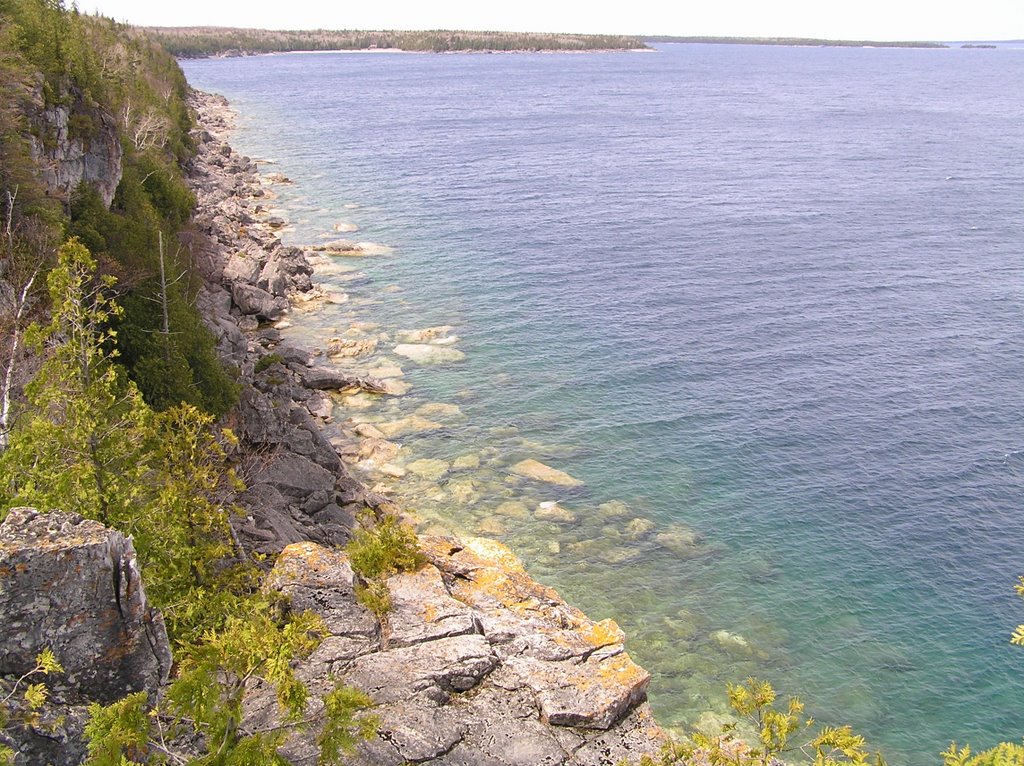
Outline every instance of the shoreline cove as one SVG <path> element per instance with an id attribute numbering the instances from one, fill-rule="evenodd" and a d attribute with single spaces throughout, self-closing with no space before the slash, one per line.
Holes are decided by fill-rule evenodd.
<path id="1" fill-rule="evenodd" d="M 355 526 L 359 509 L 402 514 L 401 506 L 352 475 L 346 465 L 359 451 L 388 452 L 390 443 L 371 424 L 353 424 L 349 435 L 324 436 L 323 425 L 331 422 L 338 391 L 355 398 L 402 396 L 402 377 L 387 377 L 387 369 L 359 378 L 319 357 L 343 358 L 361 353 L 359 344 L 340 338 L 312 353 L 288 342 L 288 313 L 314 310 L 345 300 L 313 284 L 313 270 L 301 249 L 282 245 L 279 234 L 288 224 L 266 205 L 273 194 L 254 161 L 238 155 L 226 142 L 233 124 L 226 99 L 196 92 L 192 98 L 199 148 L 190 177 L 198 200 L 196 220 L 201 267 L 210 283 L 199 303 L 223 353 L 242 369 L 243 390 L 235 427 L 241 443 L 241 462 L 248 487 L 238 501 L 249 515 L 236 525 L 239 536 L 253 551 L 280 555 L 270 576 L 299 606 L 323 613 L 333 637 L 298 671 L 318 691 L 331 670 L 368 692 L 377 704 L 382 734 L 361 748 L 362 763 L 554 764 L 606 766 L 656 753 L 666 738 L 646 703 L 649 675 L 624 652 L 625 635 L 611 619 L 594 622 L 530 576 L 508 547 L 487 538 L 456 539 L 435 526 L 419 539 L 429 562 L 420 570 L 387 580 L 395 609 L 379 623 L 353 598 L 351 569 L 338 549 Z M 457 339 L 443 327 L 411 333 L 406 347 L 449 356 Z M 520 468 L 543 481 L 572 482 L 572 477 L 537 462 Z M 395 434 L 446 414 L 443 405 L 393 429 Z M 289 743 L 289 757 L 304 758 L 309 742 Z M 429 460 L 408 467 L 430 475 Z M 538 511 L 556 513 L 555 504 Z"/>

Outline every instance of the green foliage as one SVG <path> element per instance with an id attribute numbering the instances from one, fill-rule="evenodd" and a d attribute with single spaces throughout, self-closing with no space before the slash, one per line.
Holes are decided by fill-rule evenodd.
<path id="1" fill-rule="evenodd" d="M 944 766 L 1024 766 L 1024 744 L 1002 743 L 986 751 L 972 755 L 970 747 L 966 746 L 960 751 L 955 742 L 950 745 L 948 750 L 942 753 Z"/>
<path id="2" fill-rule="evenodd" d="M 226 466 L 225 445 L 233 444 L 234 436 L 227 430 L 218 435 L 212 432 L 213 418 L 188 405 L 180 405 L 154 416 L 154 436 L 146 452 L 148 490 L 145 505 L 129 527 L 145 565 L 151 599 L 163 609 L 171 636 L 182 642 L 192 640 L 203 631 L 215 628 L 253 586 L 255 574 L 245 563 L 228 564 L 235 552 L 229 524 L 228 497 L 242 488 L 239 480 Z"/>
<path id="3" fill-rule="evenodd" d="M 239 387 L 217 357 L 214 338 L 187 301 L 180 285 L 172 285 L 167 292 L 171 332 L 167 334 L 162 333 L 159 305 L 159 287 L 157 281 L 148 281 L 122 299 L 125 315 L 119 325 L 118 345 L 122 360 L 147 402 L 156 409 L 161 410 L 183 403 L 190 404 L 216 416 L 224 415 L 237 401 Z"/>
<path id="4" fill-rule="evenodd" d="M 386 515 L 375 523 L 368 517 L 364 517 L 362 526 L 356 531 L 346 548 L 354 573 L 367 580 L 383 578 L 396 573 L 415 569 L 422 564 L 423 558 L 420 552 L 415 532 L 392 515 Z"/>
<path id="5" fill-rule="evenodd" d="M 53 315 L 47 328 L 30 327 L 29 340 L 47 351 L 46 361 L 26 392 L 30 410 L 14 430 L 9 449 L 0 456 L 0 473 L 6 480 L 0 514 L 15 504 L 32 504 L 45 509 L 60 507 L 80 511 L 105 523 L 120 524 L 134 515 L 143 485 L 141 451 L 145 438 L 125 438 L 132 434 L 149 435 L 152 415 L 136 389 L 114 363 L 116 352 L 111 349 L 116 336 L 108 325 L 121 311 L 105 294 L 113 285 L 112 278 L 95 278 L 95 262 L 80 241 L 69 240 L 58 252 L 58 263 L 47 278 Z"/>
<path id="6" fill-rule="evenodd" d="M 0 738 L 4 737 L 2 731 L 12 725 L 46 729 L 41 724 L 37 711 L 42 707 L 48 697 L 49 692 L 45 684 L 31 680 L 53 673 L 62 673 L 63 669 L 50 649 L 46 648 L 35 657 L 36 664 L 12 683 L 7 682 L 0 678 Z M 13 763 L 15 752 L 0 741 L 0 764 Z"/>
<path id="7" fill-rule="evenodd" d="M 373 703 L 367 695 L 350 687 L 338 686 L 323 697 L 324 713 L 324 722 L 318 741 L 321 751 L 321 764 L 339 763 L 342 756 L 352 752 L 360 740 L 367 740 L 375 736 L 379 722 L 378 718 L 360 713 Z"/>
<path id="8" fill-rule="evenodd" d="M 92 766 L 129 766 L 144 762 L 150 734 L 150 722 L 147 693 L 142 692 L 129 695 L 107 706 L 94 703 L 89 705 L 89 719 L 83 731 L 88 742 L 88 758 L 86 762 Z"/>
<path id="9" fill-rule="evenodd" d="M 156 293 L 153 276 L 158 273 L 157 233 L 163 231 L 170 242 L 187 223 L 196 202 L 182 176 L 181 165 L 191 153 L 191 121 L 185 100 L 187 84 L 175 60 L 147 37 L 109 20 L 68 11 L 61 0 L 5 0 L 0 10 L 6 23 L 0 26 L 0 97 L 0 190 L 15 190 L 27 212 L 50 206 L 36 178 L 26 133 L 33 132 L 47 145 L 52 143 L 51 130 L 31 102 L 32 85 L 41 73 L 47 102 L 69 108 L 69 137 L 91 141 L 111 115 L 124 149 L 121 180 L 109 211 L 95 190 L 82 183 L 68 202 L 67 232 L 78 238 L 103 265 L 104 270 L 119 277 L 126 310 L 119 320 L 121 361 L 149 404 L 161 410 L 185 401 L 214 414 L 224 414 L 237 399 L 237 388 L 213 352 L 214 341 L 188 299 L 188 284 L 177 285 L 169 294 L 171 326 L 161 341 L 145 337 L 153 332 L 153 311 L 140 309 Z M 171 270 L 177 275 L 191 266 L 175 258 Z"/>
<path id="10" fill-rule="evenodd" d="M 381 580 L 369 580 L 371 581 L 356 583 L 354 591 L 357 600 L 379 618 L 383 618 L 391 609 L 392 603 L 390 592 L 385 581 Z"/>
<path id="11" fill-rule="evenodd" d="M 1018 646 L 1024 646 L 1024 624 L 1022 624 L 1017 626 L 1011 636 L 1011 643 Z M 1024 599 L 1024 577 L 1020 577 L 1015 587 L 1017 595 Z"/>
<path id="12" fill-rule="evenodd" d="M 293 662 L 312 653 L 325 631 L 322 621 L 310 613 L 282 615 L 270 599 L 255 596 L 245 601 L 241 609 L 181 654 L 178 676 L 156 708 L 148 710 L 145 695 L 134 695 L 107 707 L 92 706 L 86 734 L 90 741 L 87 766 L 122 766 L 151 748 L 162 750 L 177 762 L 206 766 L 256 766 L 286 763 L 277 752 L 287 736 L 296 730 L 317 730 L 321 764 L 335 764 L 361 740 L 374 735 L 377 720 L 364 712 L 372 703 L 364 693 L 339 685 L 324 695 L 319 712 L 310 712 L 308 688 L 294 675 Z M 254 688 L 268 685 L 274 689 L 283 724 L 248 730 L 242 725 L 245 696 Z M 188 759 L 165 749 L 168 735 L 197 735 L 203 744 L 203 755 Z"/>
<path id="13" fill-rule="evenodd" d="M 853 733 L 849 726 L 821 728 L 816 734 L 812 733 L 816 722 L 803 716 L 804 706 L 797 698 L 791 698 L 781 707 L 777 706 L 777 694 L 769 682 L 750 678 L 744 684 L 728 685 L 728 699 L 733 710 L 752 724 L 757 736 L 757 743 L 747 743 L 737 737 L 736 724 L 726 724 L 720 734 L 711 735 L 695 732 L 683 741 L 668 743 L 657 761 L 647 757 L 641 760 L 641 766 L 672 766 L 678 764 L 689 766 L 770 766 L 779 762 L 812 764 L 816 766 L 884 766 L 885 762 L 880 754 L 871 755 L 866 749 L 864 738 Z"/>
<path id="14" fill-rule="evenodd" d="M 380 618 L 391 609 L 391 597 L 385 581 L 392 574 L 412 570 L 420 566 L 423 560 L 415 533 L 392 515 L 386 515 L 378 522 L 368 515 L 362 519 L 362 525 L 355 533 L 346 548 L 354 572 L 359 579 L 355 589 L 355 594 L 359 602 Z"/>
<path id="15" fill-rule="evenodd" d="M 0 455 L 0 475 L 5 476 L 0 515 L 15 505 L 31 505 L 44 510 L 59 508 L 91 517 L 133 535 L 152 600 L 165 609 L 171 634 L 182 641 L 224 616 L 233 598 L 251 588 L 251 575 L 223 562 L 234 553 L 226 502 L 240 484 L 226 466 L 226 448 L 234 441 L 230 433 L 212 434 L 212 418 L 191 405 L 179 405 L 157 414 L 143 401 L 136 386 L 119 370 L 111 323 L 121 310 L 106 294 L 115 285 L 112 277 L 96 278 L 94 260 L 78 240 L 70 240 L 59 251 L 57 264 L 47 276 L 53 313 L 49 326 L 32 330 L 36 342 L 47 347 L 46 361 L 28 388 L 28 409 L 12 432 L 9 448 Z M 185 606 L 199 601 L 204 605 L 199 613 Z"/>
<path id="16" fill-rule="evenodd" d="M 284 360 L 280 354 L 272 353 L 264 356 L 259 359 L 254 366 L 254 373 L 257 374 L 267 369 L 274 364 L 282 364 Z"/>
<path id="17" fill-rule="evenodd" d="M 961 751 L 953 741 L 947 751 L 943 752 L 944 766 L 1024 766 L 1024 746 L 1013 743 L 1004 742 L 988 750 L 972 755 L 970 747 L 966 745 Z M 1010 643 L 1017 646 L 1024 646 L 1024 624 L 1019 624 L 1011 634 Z M 1024 598 L 1024 576 L 1018 578 L 1015 590 L 1019 597 Z"/>

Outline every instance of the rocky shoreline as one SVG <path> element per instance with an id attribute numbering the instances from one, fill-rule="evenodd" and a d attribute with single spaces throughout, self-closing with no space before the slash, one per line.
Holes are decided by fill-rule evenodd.
<path id="1" fill-rule="evenodd" d="M 332 634 L 299 672 L 314 688 L 330 673 L 368 692 L 378 705 L 381 735 L 363 748 L 360 764 L 422 763 L 509 766 L 544 764 L 612 765 L 657 750 L 665 738 L 645 703 L 649 676 L 624 650 L 624 634 L 612 620 L 595 622 L 532 579 L 512 553 L 500 544 L 483 538 L 420 537 L 429 562 L 418 572 L 394 576 L 387 582 L 394 606 L 383 625 L 354 600 L 352 572 L 338 546 L 346 542 L 360 512 L 402 512 L 351 476 L 340 458 L 370 454 L 387 443 L 369 428 L 342 429 L 343 437 L 329 441 L 320 430 L 334 409 L 328 391 L 352 391 L 374 396 L 401 395 L 395 381 L 349 376 L 285 341 L 274 325 L 293 306 L 309 309 L 332 300 L 311 282 L 312 267 L 303 250 L 283 245 L 275 232 L 284 224 L 266 210 L 269 192 L 254 162 L 230 149 L 231 114 L 225 99 L 194 93 L 198 150 L 190 174 L 198 202 L 195 240 L 191 244 L 209 284 L 200 303 L 222 351 L 242 371 L 243 389 L 235 429 L 240 440 L 242 472 L 248 488 L 238 501 L 248 514 L 236 529 L 246 547 L 280 557 L 270 577 L 298 605 L 321 613 Z M 290 743 L 290 759 L 301 764 L 314 758 L 309 741 Z M 269 715 L 274 701 L 268 698 L 257 715 Z"/>
<path id="2" fill-rule="evenodd" d="M 530 577 L 512 551 L 494 540 L 436 535 L 419 537 L 424 565 L 386 580 L 393 608 L 381 619 L 356 601 L 354 574 L 343 549 L 362 514 L 402 514 L 402 509 L 349 474 L 344 461 L 381 460 L 391 443 L 374 426 L 346 422 L 330 441 L 321 428 L 332 419 L 334 391 L 381 398 L 405 393 L 401 381 L 351 375 L 284 340 L 280 328 L 289 310 L 312 310 L 333 300 L 312 281 L 313 268 L 302 249 L 284 246 L 275 232 L 285 224 L 265 209 L 270 193 L 251 159 L 238 155 L 228 144 L 231 114 L 223 97 L 193 93 L 197 153 L 187 171 L 199 205 L 186 242 L 205 281 L 196 303 L 215 337 L 222 357 L 239 369 L 240 400 L 227 423 L 239 438 L 234 458 L 247 487 L 235 500 L 243 513 L 231 522 L 242 548 L 268 562 L 268 584 L 289 596 L 294 609 L 315 611 L 325 622 L 329 636 L 295 671 L 318 699 L 338 681 L 361 689 L 371 697 L 380 729 L 347 764 L 390 766 L 417 763 L 456 766 L 613 766 L 657 751 L 666 738 L 647 706 L 649 675 L 625 653 L 623 633 L 612 620 L 594 621 Z M 171 651 L 161 615 L 148 605 L 131 538 L 74 514 L 14 508 L 0 526 L 0 617 L 6 626 L 0 665 L 13 678 L 30 672 L 39 653 L 52 648 L 64 670 L 47 682 L 51 694 L 33 722 L 16 730 L 16 764 L 77 765 L 87 756 L 83 730 L 90 702 L 110 703 L 133 691 L 157 694 L 171 672 Z M 247 696 L 243 729 L 281 725 L 276 693 L 255 683 Z M 295 733 L 281 753 L 295 765 L 319 762 L 312 735 Z M 446 348 L 430 329 L 406 339 L 409 353 Z M 574 479 L 535 461 L 523 461 L 516 470 L 565 482 Z M 327 347 L 327 359 L 346 358 L 346 341 L 337 338 Z"/>

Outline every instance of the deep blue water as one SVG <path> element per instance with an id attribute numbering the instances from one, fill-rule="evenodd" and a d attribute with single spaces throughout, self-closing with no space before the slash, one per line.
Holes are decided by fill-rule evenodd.
<path id="1" fill-rule="evenodd" d="M 655 674 L 651 696 L 663 722 L 691 724 L 725 709 L 723 685 L 754 673 L 801 697 L 820 721 L 854 724 L 895 763 L 932 764 L 951 738 L 981 746 L 1024 736 L 1024 650 L 1009 647 L 1008 635 L 1024 614 L 1012 587 L 1024 568 L 1024 432 L 1024 50 L 879 50 L 666 45 L 656 54 L 532 55 L 293 55 L 184 63 L 193 85 L 225 94 L 240 113 L 235 145 L 298 182 L 279 190 L 298 242 L 318 242 L 343 220 L 360 226 L 353 239 L 387 243 L 395 253 L 354 263 L 367 279 L 336 284 L 351 300 L 313 318 L 295 317 L 296 331 L 318 340 L 358 320 L 380 322 L 379 333 L 446 323 L 454 326 L 465 361 L 424 368 L 393 356 L 386 338 L 375 361 L 402 362 L 413 390 L 402 401 L 337 415 L 391 420 L 429 401 L 457 402 L 466 418 L 455 430 L 401 440 L 407 459 L 480 454 L 482 467 L 468 479 L 453 472 L 437 484 L 397 481 L 395 490 L 425 516 L 471 532 L 502 501 L 559 499 L 582 519 L 572 528 L 505 517 L 502 535 L 537 574 L 595 617 L 612 616 L 627 629 L 632 653 Z M 557 491 L 508 479 L 505 466 L 534 456 L 587 482 L 583 489 Z M 630 537 L 623 524 L 634 516 L 655 522 L 658 532 L 687 526 L 704 537 L 693 555 Z M 621 519 L 599 505 L 623 500 L 631 511 Z M 455 501 L 456 480 L 477 494 Z"/>

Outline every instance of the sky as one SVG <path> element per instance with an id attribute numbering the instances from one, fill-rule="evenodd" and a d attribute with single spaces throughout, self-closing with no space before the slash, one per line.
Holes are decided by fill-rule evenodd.
<path id="1" fill-rule="evenodd" d="M 459 29 L 548 32 L 606 33 L 651 35 L 785 36 L 837 39 L 907 40 L 991 40 L 1024 39 L 1024 0 L 636 0 L 605 2 L 598 0 L 525 0 L 499 2 L 484 0 L 378 0 L 374 2 L 338 2 L 334 0 L 290 0 L 286 2 L 264 2 L 260 0 L 174 0 L 170 2 L 141 2 L 137 0 L 78 0 L 79 9 L 139 25 L 178 26 L 229 26 L 274 29 Z"/>

